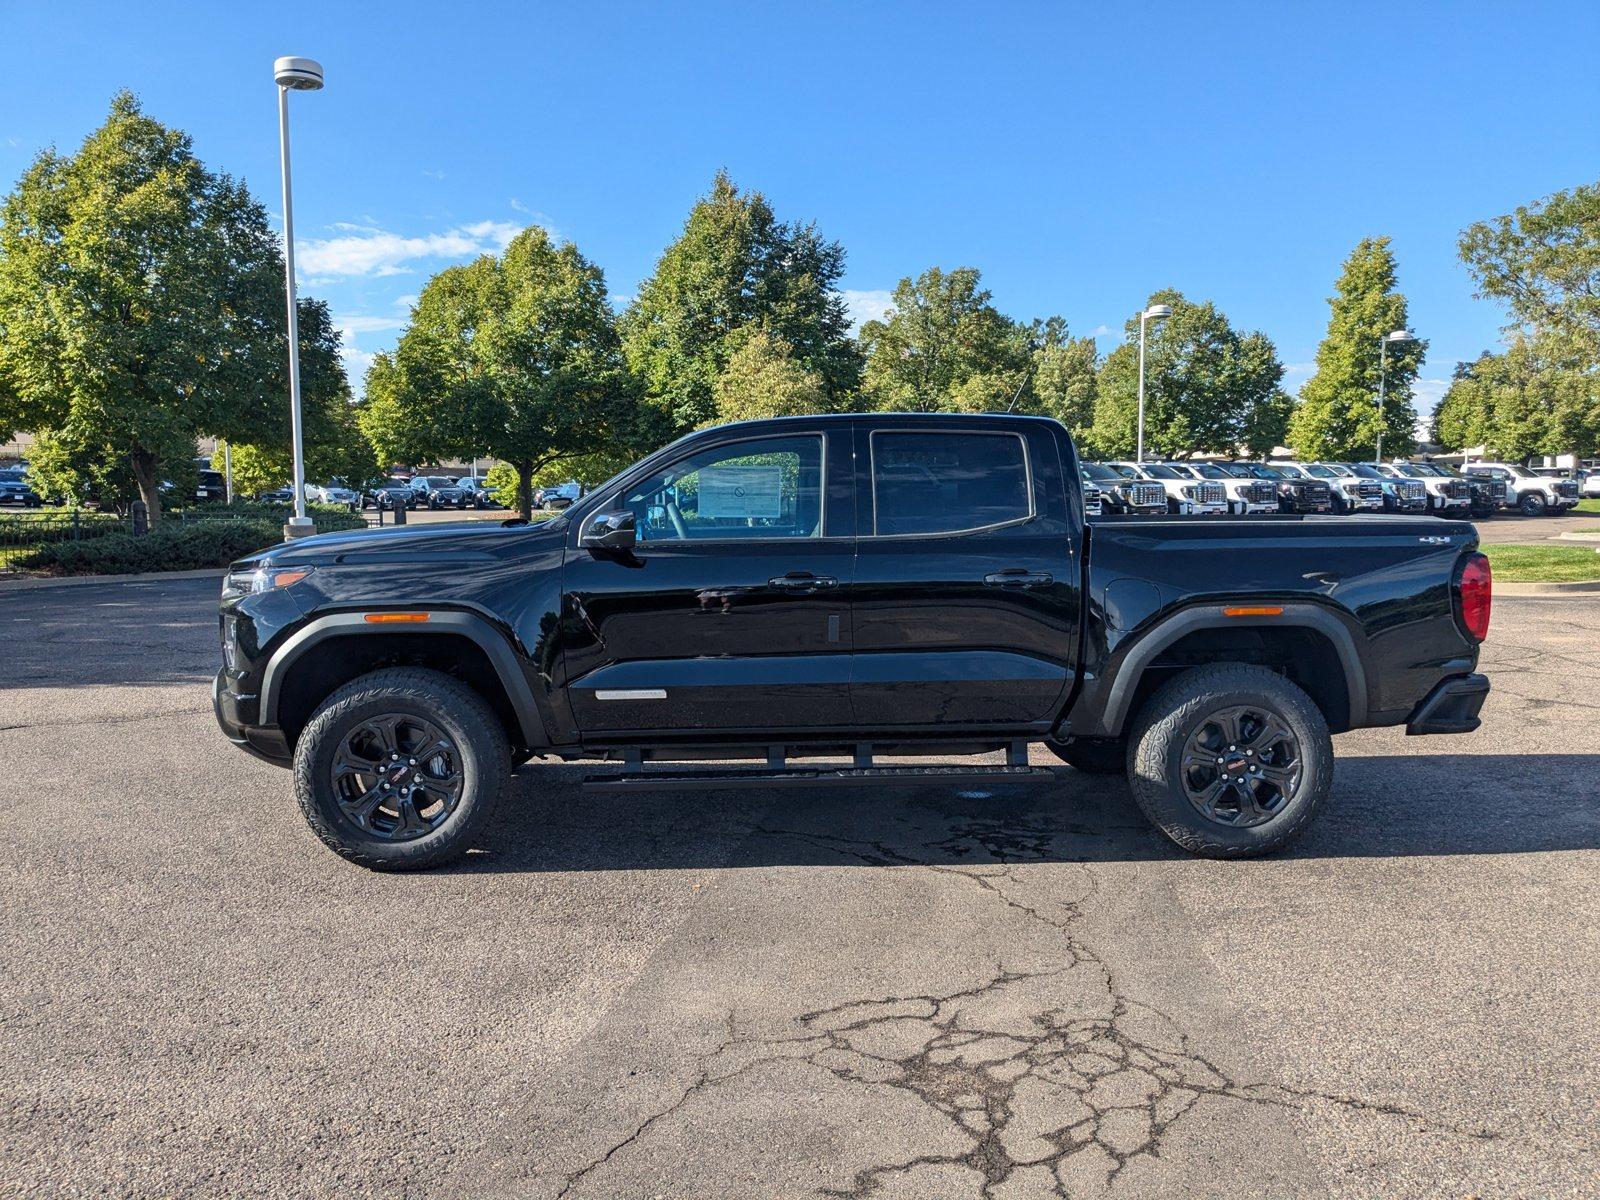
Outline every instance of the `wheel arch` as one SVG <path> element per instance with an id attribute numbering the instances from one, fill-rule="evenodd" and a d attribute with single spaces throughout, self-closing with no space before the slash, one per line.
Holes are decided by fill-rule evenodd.
<path id="1" fill-rule="evenodd" d="M 1228 617 L 1221 607 L 1189 608 L 1166 617 L 1136 642 L 1118 663 L 1105 696 L 1098 737 L 1124 736 L 1140 706 L 1165 679 L 1188 667 L 1216 661 L 1251 662 L 1276 668 L 1312 696 L 1334 732 L 1363 726 L 1368 710 L 1366 671 L 1353 635 L 1338 617 L 1318 604 L 1285 604 L 1280 615 Z"/>
<path id="2" fill-rule="evenodd" d="M 484 696 L 501 721 L 512 744 L 534 749 L 549 742 L 528 681 L 508 640 L 482 618 L 467 612 L 428 611 L 426 621 L 404 625 L 368 622 L 364 613 L 338 613 L 317 618 L 293 635 L 272 656 L 263 673 L 260 694 L 261 722 L 280 727 L 291 745 L 321 700 L 351 679 L 384 666 L 403 665 L 430 667 L 460 679 Z"/>

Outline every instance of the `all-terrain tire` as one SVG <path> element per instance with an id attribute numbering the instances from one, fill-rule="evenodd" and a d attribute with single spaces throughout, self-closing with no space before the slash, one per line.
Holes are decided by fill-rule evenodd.
<path id="1" fill-rule="evenodd" d="M 1091 740 L 1079 739 L 1071 741 L 1047 741 L 1046 746 L 1061 759 L 1080 772 L 1093 775 L 1124 775 L 1128 768 L 1127 759 L 1128 743 L 1122 739 L 1108 740 Z"/>
<path id="2" fill-rule="evenodd" d="M 424 668 L 394 667 L 362 675 L 331 694 L 315 712 L 297 740 L 294 761 L 295 790 L 301 811 L 314 833 L 335 852 L 361 866 L 382 871 L 419 869 L 441 864 L 465 854 L 487 826 L 509 784 L 512 769 L 509 742 L 496 714 L 480 694 L 452 676 Z M 331 779 L 333 762 L 350 733 L 367 720 L 391 714 L 421 718 L 440 728 L 454 742 L 462 773 L 461 794 L 456 806 L 438 827 L 411 840 L 392 841 L 361 828 L 342 810 Z"/>
<path id="3" fill-rule="evenodd" d="M 1153 825 L 1180 847 L 1200 856 L 1219 858 L 1247 857 L 1271 852 L 1299 835 L 1314 817 L 1331 787 L 1334 759 L 1330 735 L 1323 714 L 1303 689 L 1267 668 L 1243 664 L 1217 664 L 1188 670 L 1168 681 L 1154 693 L 1138 713 L 1130 736 L 1129 781 L 1134 800 Z M 1180 765 L 1190 738 L 1211 715 L 1241 706 L 1259 709 L 1285 723 L 1297 742 L 1301 768 L 1300 779 L 1279 810 L 1261 824 L 1235 827 L 1208 818 L 1185 794 Z"/>
<path id="4" fill-rule="evenodd" d="M 1544 515 L 1548 506 L 1545 497 L 1537 492 L 1530 491 L 1521 496 L 1518 502 L 1518 508 L 1525 517 L 1539 517 Z"/>

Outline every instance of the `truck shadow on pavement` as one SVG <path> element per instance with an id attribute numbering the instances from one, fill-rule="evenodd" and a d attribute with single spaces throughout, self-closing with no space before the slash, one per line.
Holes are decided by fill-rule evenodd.
<path id="1" fill-rule="evenodd" d="M 697 792 L 686 789 L 624 795 L 580 790 L 581 778 L 598 772 L 593 765 L 530 764 L 516 775 L 510 795 L 479 849 L 455 869 L 472 873 L 843 865 L 946 866 L 992 863 L 1142 861 L 1186 858 L 1145 822 L 1121 779 L 1096 778 L 1061 767 L 1053 783 L 879 788 L 864 786 Z M 1472 855 L 1600 848 L 1600 755 L 1495 756 L 1429 754 L 1341 758 L 1330 800 L 1304 837 L 1274 857 L 1292 859 Z"/>

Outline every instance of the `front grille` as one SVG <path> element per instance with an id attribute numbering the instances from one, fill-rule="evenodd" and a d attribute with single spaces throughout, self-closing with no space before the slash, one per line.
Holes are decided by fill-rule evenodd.
<path id="1" fill-rule="evenodd" d="M 1100 490 L 1096 487 L 1085 485 L 1083 492 L 1083 498 L 1085 514 L 1089 516 L 1102 516 L 1102 496 Z"/>
<path id="2" fill-rule="evenodd" d="M 1424 501 L 1426 497 L 1426 487 L 1424 483 L 1418 480 L 1403 480 L 1398 482 L 1398 486 L 1404 499 L 1410 502 Z"/>
<path id="3" fill-rule="evenodd" d="M 1276 488 L 1270 481 L 1261 480 L 1250 483 L 1245 490 L 1245 498 L 1249 503 L 1265 504 L 1273 502 L 1276 498 Z"/>
<path id="4" fill-rule="evenodd" d="M 1357 483 L 1357 493 L 1360 498 L 1367 501 L 1380 501 L 1382 497 L 1382 484 L 1376 481 L 1362 480 Z"/>
<path id="5" fill-rule="evenodd" d="M 1329 488 L 1327 484 L 1322 482 L 1308 482 L 1300 485 L 1300 495 L 1304 501 L 1314 503 L 1326 503 L 1329 498 Z"/>
<path id="6" fill-rule="evenodd" d="M 1560 497 L 1565 498 L 1576 499 L 1579 494 L 1578 484 L 1572 480 L 1558 480 L 1555 485 L 1556 494 Z"/>
<path id="7" fill-rule="evenodd" d="M 1199 485 L 1196 494 L 1199 503 L 1217 505 L 1226 503 L 1226 494 L 1224 486 L 1220 483 L 1214 482 L 1204 482 Z"/>
<path id="8" fill-rule="evenodd" d="M 1508 496 L 1508 487 L 1506 481 L 1499 479 L 1490 480 L 1491 492 L 1497 504 L 1504 504 Z"/>
<path id="9" fill-rule="evenodd" d="M 1459 479 L 1446 480 L 1443 491 L 1446 496 L 1451 499 L 1470 499 L 1471 487 L 1467 481 Z"/>
<path id="10" fill-rule="evenodd" d="M 1160 506 L 1165 507 L 1166 501 L 1166 491 L 1162 485 L 1154 483 L 1134 483 L 1129 489 L 1131 502 L 1136 506 L 1141 507 Z"/>

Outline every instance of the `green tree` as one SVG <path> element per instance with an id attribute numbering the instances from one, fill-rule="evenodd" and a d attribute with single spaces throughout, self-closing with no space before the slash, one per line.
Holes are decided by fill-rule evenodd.
<path id="1" fill-rule="evenodd" d="M 237 180 L 208 171 L 194 154 L 188 137 L 145 116 L 132 95 L 118 94 L 106 122 L 70 157 L 48 150 L 38 156 L 0 208 L 0 369 L 15 393 L 6 422 L 44 434 L 46 468 L 80 491 L 88 488 L 83 464 L 99 455 L 126 465 L 154 523 L 161 518 L 161 482 L 192 468 L 195 439 L 205 433 L 247 441 L 270 422 L 284 395 L 283 273 L 280 251 L 263 209 Z M 115 472 L 107 463 L 99 473 L 109 489 Z"/>
<path id="2" fill-rule="evenodd" d="M 1089 442 L 1098 390 L 1097 373 L 1099 365 L 1098 351 L 1093 337 L 1074 338 L 1061 318 L 1053 316 L 1042 322 L 1035 322 L 1028 339 L 1034 347 L 1031 372 L 1014 411 L 1053 417 L 1067 427 L 1079 445 Z"/>
<path id="3" fill-rule="evenodd" d="M 915 278 L 900 279 L 885 317 L 865 323 L 859 337 L 867 361 L 862 386 L 870 407 L 883 411 L 978 411 L 1006 407 L 1030 366 L 1029 332 L 995 309 L 990 292 L 980 287 L 980 272 L 963 266 L 947 273 L 935 266 Z"/>
<path id="4" fill-rule="evenodd" d="M 723 423 L 772 417 L 819 413 L 830 410 L 830 398 L 823 381 L 795 358 L 788 343 L 758 329 L 733 353 L 717 379 L 715 391 L 716 412 L 714 422 Z"/>
<path id="5" fill-rule="evenodd" d="M 842 404 L 859 386 L 860 362 L 842 297 L 835 288 L 844 270 L 844 252 L 838 243 L 823 240 L 815 225 L 780 222 L 761 193 L 741 193 L 724 172 L 716 174 L 710 193 L 695 203 L 680 237 L 668 247 L 621 321 L 627 366 L 643 381 L 647 401 L 664 413 L 675 432 L 700 426 L 715 418 L 717 382 L 735 353 L 758 331 L 786 346 L 793 359 L 820 381 L 831 407 Z"/>
<path id="6" fill-rule="evenodd" d="M 1475 362 L 1458 364 L 1452 384 L 1434 416 L 1434 438 L 1447 447 L 1462 449 L 1484 446 L 1491 455 L 1510 461 L 1522 461 L 1533 455 L 1588 454 L 1600 443 L 1600 407 L 1595 380 L 1574 358 L 1548 358 L 1549 345 L 1569 346 L 1567 339 L 1516 339 L 1503 354 L 1484 353 Z"/>
<path id="7" fill-rule="evenodd" d="M 1302 459 L 1355 459 L 1374 453 L 1380 430 L 1384 448 L 1396 454 L 1409 453 L 1415 446 L 1416 413 L 1411 390 L 1426 353 L 1426 341 L 1394 343 L 1381 352 L 1381 339 L 1389 332 L 1407 328 L 1407 300 L 1397 289 L 1396 263 L 1387 237 L 1363 239 L 1345 262 L 1330 304 L 1331 314 L 1326 334 L 1317 352 L 1315 373 L 1303 386 L 1288 431 L 1289 443 Z M 1381 356 L 1384 360 L 1384 405 L 1381 418 L 1377 408 Z"/>
<path id="8" fill-rule="evenodd" d="M 1512 461 L 1533 455 L 1590 454 L 1600 448 L 1600 183 L 1574 188 L 1463 231 L 1457 247 L 1478 288 L 1478 295 L 1503 302 L 1508 308 L 1507 349 L 1501 354 L 1486 354 L 1459 372 L 1435 419 L 1436 436 L 1455 446 L 1485 445 Z"/>
<path id="9" fill-rule="evenodd" d="M 1170 305 L 1172 317 L 1146 325 L 1145 399 L 1145 448 L 1147 455 L 1182 458 L 1198 452 L 1232 454 L 1243 448 L 1252 455 L 1266 455 L 1283 438 L 1290 402 L 1280 386 L 1284 371 L 1271 341 L 1261 332 L 1238 333 L 1211 301 L 1193 302 L 1171 288 L 1151 294 L 1148 303 Z M 1126 322 L 1124 343 L 1106 357 L 1100 369 L 1094 421 L 1087 440 L 1093 452 L 1110 457 L 1131 457 L 1137 449 L 1139 321 L 1136 315 Z"/>
<path id="10" fill-rule="evenodd" d="M 531 487 L 540 470 L 593 457 L 598 446 L 613 454 L 629 453 L 662 435 L 641 410 L 636 384 L 626 372 L 601 270 L 586 260 L 570 242 L 555 246 L 537 225 L 519 233 L 499 258 L 488 256 L 440 272 L 425 286 L 394 354 L 378 356 L 369 372 L 359 424 L 383 461 L 417 461 L 475 454 L 499 458 L 513 466 L 518 476 L 518 508 L 531 516 Z"/>

